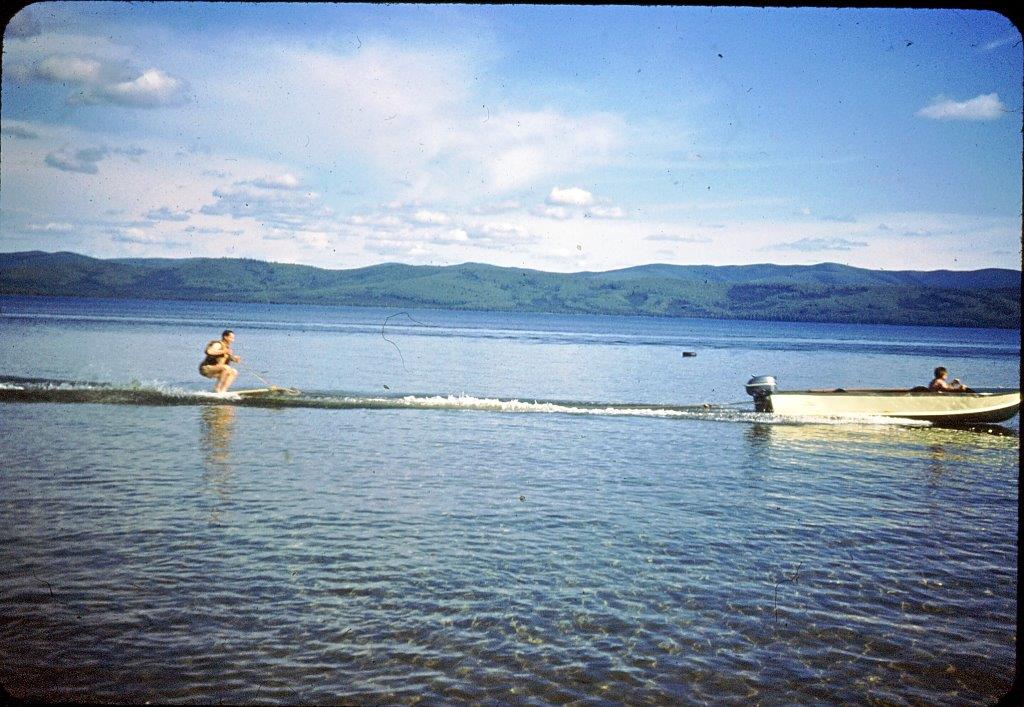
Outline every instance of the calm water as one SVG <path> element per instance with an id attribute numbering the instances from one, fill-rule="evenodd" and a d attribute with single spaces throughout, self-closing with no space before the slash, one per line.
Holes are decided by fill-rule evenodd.
<path id="1" fill-rule="evenodd" d="M 289 703 L 519 702 L 788 704 L 821 702 L 967 704 L 992 701 L 1010 689 L 1014 667 L 1019 420 L 988 433 L 832 420 L 804 423 L 753 414 L 742 385 L 750 374 L 775 374 L 784 387 L 915 386 L 940 364 L 972 386 L 1018 386 L 1020 332 L 659 319 L 186 303 L 0 298 L 0 682 L 15 696 L 40 700 Z M 293 407 L 252 407 L 202 396 L 211 385 L 195 373 L 202 346 L 228 325 L 236 330 L 236 352 L 262 378 L 304 391 Z M 33 390 L 35 403 L 18 402 L 14 388 Z M 236 387 L 264 384 L 246 371 Z"/>

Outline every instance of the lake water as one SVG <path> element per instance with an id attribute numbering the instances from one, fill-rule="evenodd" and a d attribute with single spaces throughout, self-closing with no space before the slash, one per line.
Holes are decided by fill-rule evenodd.
<path id="1" fill-rule="evenodd" d="M 50 701 L 294 703 L 816 703 L 979 704 L 1006 694 L 1014 677 L 1019 418 L 986 432 L 947 430 L 889 421 L 789 420 L 754 413 L 742 385 L 751 374 L 775 374 L 782 387 L 906 387 L 926 383 L 937 364 L 974 387 L 1019 387 L 1020 331 L 259 305 L 2 297 L 0 301 L 0 681 L 12 696 Z M 196 370 L 204 344 L 232 327 L 244 368 L 235 387 L 290 386 L 303 395 L 251 404 L 212 397 Z"/>

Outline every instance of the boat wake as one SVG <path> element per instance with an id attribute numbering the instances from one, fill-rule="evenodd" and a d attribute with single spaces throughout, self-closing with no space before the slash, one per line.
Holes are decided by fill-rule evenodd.
<path id="1" fill-rule="evenodd" d="M 248 407 L 269 408 L 370 409 L 392 410 L 397 409 L 472 411 L 499 413 L 534 413 L 568 415 L 670 418 L 778 425 L 844 425 L 931 426 L 926 422 L 899 418 L 822 416 L 805 417 L 774 415 L 741 409 L 737 404 L 662 405 L 638 403 L 504 399 L 456 395 L 414 395 L 372 396 L 334 392 L 306 392 L 296 395 L 284 391 L 253 395 L 192 390 L 154 382 L 125 384 L 0 377 L 0 403 L 75 403 L 154 406 L 191 405 L 232 405 Z"/>

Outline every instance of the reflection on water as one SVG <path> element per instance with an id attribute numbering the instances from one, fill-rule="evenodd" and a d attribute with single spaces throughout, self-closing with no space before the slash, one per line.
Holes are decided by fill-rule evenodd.
<path id="1" fill-rule="evenodd" d="M 754 423 L 749 428 L 746 436 L 752 447 L 762 447 L 772 439 L 772 429 L 775 425 L 759 423 Z"/>
<path id="2" fill-rule="evenodd" d="M 936 443 L 929 446 L 928 451 L 928 458 L 929 462 L 928 467 L 929 474 L 935 477 L 940 477 L 948 470 L 948 453 L 945 447 L 941 444 Z"/>
<path id="3" fill-rule="evenodd" d="M 236 410 L 233 406 L 225 405 L 204 407 L 201 413 L 202 427 L 201 442 L 207 467 L 225 466 L 228 462 L 230 454 L 230 443 Z"/>
<path id="4" fill-rule="evenodd" d="M 201 424 L 200 445 L 203 453 L 204 467 L 203 480 L 206 490 L 212 493 L 220 500 L 226 500 L 229 494 L 232 473 L 231 456 L 231 440 L 235 419 L 236 407 L 228 405 L 219 405 L 201 408 Z M 220 519 L 220 509 L 215 504 L 211 509 L 210 522 L 217 523 Z"/>
<path id="5" fill-rule="evenodd" d="M 867 468 L 882 461 L 905 472 L 920 467 L 933 477 L 949 473 L 960 474 L 972 466 L 988 464 L 1015 454 L 1019 448 L 1019 432 L 1014 429 L 998 426 L 955 429 L 936 427 L 910 427 L 878 425 L 841 425 L 829 424 L 783 425 L 754 423 L 746 432 L 745 437 L 750 454 L 763 466 L 789 467 L 800 466 L 820 466 L 827 463 L 837 463 L 848 469 Z"/>
<path id="6" fill-rule="evenodd" d="M 753 423 L 746 437 L 753 448 L 762 445 L 797 444 L 824 445 L 840 443 L 895 444 L 916 448 L 922 445 L 967 445 L 971 447 L 1009 449 L 1017 447 L 1019 435 L 1016 430 L 998 425 L 980 426 L 971 428 L 907 427 L 896 425 L 860 424 L 790 424 L 786 425 Z"/>

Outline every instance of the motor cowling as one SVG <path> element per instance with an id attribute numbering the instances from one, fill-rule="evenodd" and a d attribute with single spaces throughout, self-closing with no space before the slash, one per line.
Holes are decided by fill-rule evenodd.
<path id="1" fill-rule="evenodd" d="M 755 411 L 760 412 L 772 412 L 772 408 L 770 396 L 774 393 L 777 387 L 775 377 L 770 376 L 754 376 L 747 382 L 745 388 L 747 393 L 753 397 L 755 405 Z"/>
<path id="2" fill-rule="evenodd" d="M 777 387 L 775 376 L 754 376 L 747 382 L 745 387 L 747 394 L 755 397 L 759 397 L 769 395 L 775 391 Z"/>

